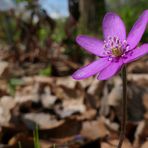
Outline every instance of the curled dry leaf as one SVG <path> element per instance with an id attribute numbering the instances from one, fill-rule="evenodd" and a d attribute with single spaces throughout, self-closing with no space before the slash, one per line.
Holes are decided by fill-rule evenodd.
<path id="1" fill-rule="evenodd" d="M 89 86 L 87 90 L 86 91 L 86 95 L 85 93 L 86 99 L 88 103 L 89 104 L 94 108 L 96 109 L 100 107 L 101 95 L 104 88 L 105 82 L 103 81 L 98 81 L 98 80 L 94 78 L 92 82 Z"/>
<path id="2" fill-rule="evenodd" d="M 90 120 L 95 118 L 97 111 L 94 109 L 87 109 L 87 110 L 76 118 L 79 120 Z"/>
<path id="3" fill-rule="evenodd" d="M 9 63 L 5 61 L 0 61 L 0 77 L 2 77 L 8 75 L 8 69 Z M 6 72 L 7 70 L 7 74 Z"/>
<path id="4" fill-rule="evenodd" d="M 84 81 L 79 81 L 80 85 L 81 83 L 82 88 L 85 88 L 90 86 L 94 80 L 94 79 L 95 78 L 91 77 L 89 78 Z"/>
<path id="5" fill-rule="evenodd" d="M 22 103 L 27 101 L 31 101 L 38 102 L 39 100 L 39 93 L 38 95 L 39 91 L 39 85 L 40 84 L 36 83 L 32 85 L 23 86 L 25 87 L 20 87 L 16 90 L 15 97 L 15 101 L 18 103 Z"/>
<path id="6" fill-rule="evenodd" d="M 106 118 L 105 123 L 109 129 L 110 129 L 117 132 L 119 129 L 119 124 L 118 124 L 114 122 L 111 122 L 108 118 L 107 120 Z"/>
<path id="7" fill-rule="evenodd" d="M 142 87 L 146 87 L 144 88 L 148 87 L 148 75 L 146 74 L 142 74 L 144 73 L 140 74 L 128 74 L 128 80 L 132 81 L 133 82 Z"/>
<path id="8" fill-rule="evenodd" d="M 44 93 L 42 94 L 40 100 L 41 98 L 41 102 L 44 108 L 51 108 L 54 104 L 56 102 L 57 98 L 56 96 L 51 94 L 51 92 L 50 87 L 46 86 L 44 89 Z"/>
<path id="9" fill-rule="evenodd" d="M 131 73 L 131 72 L 134 73 L 148 73 L 148 69 L 145 67 L 148 67 L 147 56 L 146 56 L 144 57 L 143 58 L 143 59 L 137 61 L 132 63 L 133 64 L 130 64 L 128 68 L 128 72 Z"/>
<path id="10" fill-rule="evenodd" d="M 143 120 L 144 121 L 140 121 L 135 132 L 135 139 L 138 139 L 142 133 L 144 129 L 145 125 L 145 121 Z"/>
<path id="11" fill-rule="evenodd" d="M 121 102 L 122 98 L 122 89 L 121 85 L 117 86 L 119 85 L 115 85 L 115 86 L 111 91 L 108 96 L 108 105 L 113 106 L 119 106 Z"/>
<path id="12" fill-rule="evenodd" d="M 67 138 L 72 137 L 76 135 L 79 135 L 80 131 L 82 127 L 82 122 L 77 120 L 73 118 L 68 118 L 66 119 L 65 119 L 63 123 L 56 127 L 49 129 L 43 129 L 39 130 L 40 139 L 41 138 L 43 138 L 49 140 L 50 137 L 52 139 L 57 138 L 55 139 L 60 138 Z"/>
<path id="13" fill-rule="evenodd" d="M 87 121 L 83 122 L 82 130 L 81 130 L 80 134 L 85 137 L 89 139 L 94 140 L 98 138 L 103 138 L 107 136 L 108 134 L 109 136 L 109 131 L 107 129 L 105 125 L 105 122 L 103 117 L 101 117 L 97 120 L 91 121 Z"/>
<path id="14" fill-rule="evenodd" d="M 56 85 L 58 86 L 62 86 L 73 90 L 74 89 L 75 89 L 77 83 L 78 82 L 72 79 L 70 78 L 72 77 L 61 77 L 62 78 L 58 78 L 56 81 Z"/>
<path id="15" fill-rule="evenodd" d="M 62 118 L 68 117 L 69 116 L 75 113 L 84 113 L 86 110 L 86 106 L 84 104 L 82 99 L 76 100 L 72 100 L 68 99 L 70 100 L 64 100 L 62 104 L 62 110 L 60 107 L 55 110 L 58 115 Z"/>
<path id="16" fill-rule="evenodd" d="M 28 128 L 33 129 L 36 127 L 37 124 L 41 129 L 50 129 L 58 126 L 64 122 L 61 120 L 60 121 L 56 120 L 55 116 L 52 116 L 48 114 L 42 113 L 27 113 L 28 114 L 24 114 L 22 117 L 22 119 L 27 126 Z"/>
<path id="17" fill-rule="evenodd" d="M 4 125 L 2 126 L 7 125 L 8 125 L 9 122 L 11 118 L 10 110 L 16 105 L 16 103 L 12 97 L 8 96 L 3 96 L 0 100 L 0 125 Z"/>
<path id="18" fill-rule="evenodd" d="M 70 89 L 66 87 L 59 86 L 58 88 L 57 86 L 54 88 L 53 89 L 54 94 L 60 99 L 63 100 L 71 100 L 69 99 L 74 100 L 84 99 L 84 90 L 80 87 L 74 89 Z"/>

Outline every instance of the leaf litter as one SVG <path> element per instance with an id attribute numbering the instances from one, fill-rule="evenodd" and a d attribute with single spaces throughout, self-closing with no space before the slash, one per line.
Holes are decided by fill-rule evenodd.
<path id="1" fill-rule="evenodd" d="M 1 141 L 0 147 L 7 148 L 13 148 L 18 147 L 18 143 L 20 142 L 22 147 L 33 147 L 34 143 L 33 138 L 33 132 L 38 125 L 39 142 L 42 148 L 53 147 L 53 143 L 57 147 L 81 148 L 90 147 L 111 148 L 117 146 L 120 130 L 122 96 L 122 86 L 121 77 L 117 76 L 108 81 L 97 81 L 94 77 L 81 81 L 75 81 L 69 76 L 71 69 L 75 70 L 78 66 L 73 64 L 70 60 L 66 62 L 62 62 L 63 60 L 59 58 L 56 62 L 51 62 L 51 67 L 56 67 L 57 74 L 46 73 L 51 76 L 46 76 L 44 72 L 40 73 L 40 69 L 45 68 L 47 65 L 37 63 L 33 65 L 30 63 L 21 65 L 25 59 L 25 54 L 20 59 L 19 64 L 12 63 L 8 57 L 13 56 L 12 53 L 8 54 L 5 53 L 5 57 L 2 58 L 0 72 L 1 79 L 0 80 L 0 129 Z M 148 134 L 148 81 L 147 68 L 146 57 L 128 66 L 128 117 L 126 138 L 123 145 L 123 148 L 146 148 L 148 144 L 147 142 Z M 9 77 L 12 75 L 16 76 L 13 78 Z"/>

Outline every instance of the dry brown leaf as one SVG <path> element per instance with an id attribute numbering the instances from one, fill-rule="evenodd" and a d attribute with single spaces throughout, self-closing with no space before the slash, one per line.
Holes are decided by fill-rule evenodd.
<path id="1" fill-rule="evenodd" d="M 55 78 L 53 77 L 37 76 L 34 76 L 32 79 L 35 81 L 33 82 L 40 83 L 49 84 L 53 84 L 55 82 Z"/>
<path id="2" fill-rule="evenodd" d="M 22 119 L 27 126 L 28 128 L 33 129 L 36 127 L 37 124 L 41 129 L 49 129 L 54 128 L 62 124 L 63 122 L 63 120 L 57 121 L 59 120 L 56 120 L 55 116 L 52 116 L 48 114 L 42 113 L 27 113 L 26 115 L 25 113 L 22 117 Z"/>
<path id="3" fill-rule="evenodd" d="M 141 59 L 132 63 L 133 64 L 129 64 L 128 68 L 128 72 L 131 73 L 131 72 L 134 73 L 148 73 L 148 69 L 144 67 L 148 67 L 148 64 L 147 60 L 148 56 L 146 56 Z"/>
<path id="4" fill-rule="evenodd" d="M 68 117 L 69 116 L 75 113 L 84 113 L 86 110 L 86 106 L 84 104 L 82 99 L 80 100 L 81 99 L 77 100 L 72 100 L 68 99 L 70 100 L 64 100 L 62 104 L 62 109 L 61 107 L 57 107 L 55 110 L 58 115 L 62 118 Z"/>
<path id="5" fill-rule="evenodd" d="M 121 102 L 122 98 L 122 89 L 121 85 L 117 86 L 119 85 L 115 86 L 109 94 L 108 97 L 108 105 L 113 106 L 119 106 Z"/>
<path id="6" fill-rule="evenodd" d="M 38 95 L 39 91 L 39 86 L 40 88 L 39 83 L 35 83 L 34 85 L 28 85 L 23 87 L 19 87 L 16 91 L 15 96 L 15 101 L 18 103 L 22 103 L 27 101 L 31 101 L 38 102 L 39 100 L 39 93 Z"/>
<path id="7" fill-rule="evenodd" d="M 44 108 L 51 108 L 54 104 L 57 99 L 57 97 L 51 94 L 51 91 L 49 87 L 47 85 L 44 89 L 44 93 L 42 94 L 40 99 L 42 104 Z"/>
<path id="8" fill-rule="evenodd" d="M 5 73 L 6 75 L 5 71 L 6 73 L 6 70 L 8 70 L 9 63 L 5 61 L 0 61 L 0 76 L 1 78 L 4 74 Z"/>
<path id="9" fill-rule="evenodd" d="M 106 127 L 104 122 L 104 118 L 102 117 L 101 117 L 97 120 L 93 121 L 89 121 L 83 122 L 83 124 L 82 129 L 80 134 L 85 137 L 89 139 L 94 140 L 98 138 L 102 138 L 108 135 L 109 133 L 109 132 Z"/>
<path id="10" fill-rule="evenodd" d="M 148 141 L 147 141 L 143 144 L 142 144 L 141 148 L 148 148 Z"/>
<path id="11" fill-rule="evenodd" d="M 118 140 L 111 140 L 106 143 L 104 142 L 101 143 L 101 148 L 116 148 L 119 142 Z M 124 140 L 122 147 L 123 148 L 133 148 L 130 142 L 126 139 L 127 140 Z"/>
<path id="12" fill-rule="evenodd" d="M 94 109 L 89 109 L 87 110 L 82 114 L 77 117 L 77 119 L 82 120 L 89 120 L 93 119 L 96 115 L 97 111 Z"/>
<path id="13" fill-rule="evenodd" d="M 8 96 L 3 96 L 0 100 L 0 125 L 8 125 L 9 122 L 11 118 L 10 110 L 15 107 L 16 103 L 12 97 Z"/>
<path id="14" fill-rule="evenodd" d="M 94 78 L 93 77 L 89 77 L 91 78 L 88 78 L 82 81 L 79 81 L 79 85 L 80 84 L 82 88 L 85 88 L 91 85 Z"/>
<path id="15" fill-rule="evenodd" d="M 74 119 L 70 118 L 66 118 L 68 119 L 64 120 L 64 122 L 58 126 L 54 128 L 42 130 L 43 129 L 39 130 L 40 139 L 41 138 L 48 139 L 49 141 L 49 138 L 53 138 L 51 139 L 55 138 L 57 139 L 58 138 L 67 138 L 77 135 L 79 135 L 80 131 L 82 127 L 82 122 L 77 120 L 73 118 Z"/>
<path id="16" fill-rule="evenodd" d="M 146 93 L 144 94 L 142 100 L 143 98 L 143 104 L 147 112 L 148 110 L 148 93 Z"/>
<path id="17" fill-rule="evenodd" d="M 56 85 L 59 86 L 63 86 L 70 89 L 74 89 L 76 87 L 77 81 L 73 79 L 71 78 L 73 77 L 60 77 L 62 78 L 58 78 L 56 82 Z"/>

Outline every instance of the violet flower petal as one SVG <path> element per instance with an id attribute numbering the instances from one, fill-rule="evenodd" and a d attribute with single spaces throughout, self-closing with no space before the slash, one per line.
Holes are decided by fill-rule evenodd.
<path id="1" fill-rule="evenodd" d="M 104 45 L 103 41 L 96 39 L 96 38 L 83 35 L 78 35 L 76 39 L 76 42 L 82 47 L 89 52 L 101 57 L 102 57 L 105 55 L 103 54 L 104 50 L 103 45 Z"/>
<path id="2" fill-rule="evenodd" d="M 103 30 L 104 38 L 106 39 L 109 37 L 107 36 L 117 37 L 122 41 L 126 39 L 126 29 L 124 24 L 121 18 L 116 14 L 112 12 L 107 13 L 104 17 L 103 22 Z"/>
<path id="3" fill-rule="evenodd" d="M 125 64 L 139 59 L 140 58 L 145 55 L 148 54 L 148 44 L 144 44 L 142 45 L 139 47 L 138 47 L 130 52 L 128 54 L 126 58 L 124 59 L 123 57 L 123 61 Z"/>
<path id="4" fill-rule="evenodd" d="M 76 71 L 72 76 L 73 78 L 77 80 L 81 80 L 89 77 L 99 72 L 110 64 L 110 60 L 109 62 L 107 58 L 101 58 L 97 60 L 88 65 L 81 68 Z"/>
<path id="5" fill-rule="evenodd" d="M 136 22 L 129 33 L 127 39 L 128 44 L 130 45 L 130 49 L 132 49 L 136 47 L 141 39 L 144 32 L 146 28 L 148 21 L 148 10 L 145 10 Z"/>
<path id="6" fill-rule="evenodd" d="M 108 65 L 110 66 L 108 66 L 100 72 L 100 73 L 97 78 L 99 80 L 106 80 L 112 77 L 118 73 L 122 67 L 123 63 L 121 59 L 120 61 L 116 62 L 112 62 Z"/>

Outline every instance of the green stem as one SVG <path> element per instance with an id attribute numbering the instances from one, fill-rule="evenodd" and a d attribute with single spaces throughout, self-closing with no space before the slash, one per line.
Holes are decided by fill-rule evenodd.
<path id="1" fill-rule="evenodd" d="M 122 70 L 122 75 L 123 89 L 123 94 L 122 109 L 122 115 L 121 130 L 120 137 L 118 147 L 116 148 L 121 148 L 125 137 L 126 129 L 126 117 L 127 119 L 126 115 L 127 117 L 127 111 L 126 113 L 127 109 L 127 79 L 126 66 L 124 66 Z"/>

